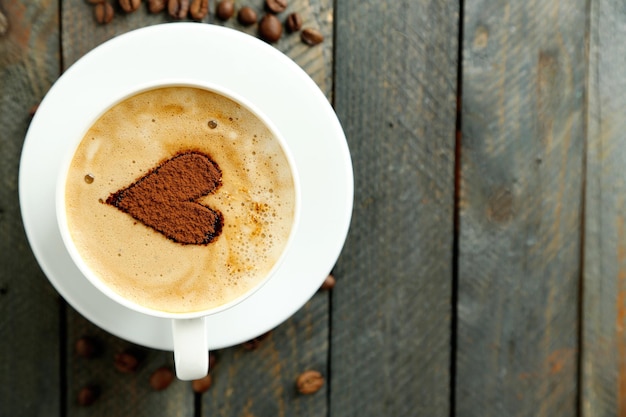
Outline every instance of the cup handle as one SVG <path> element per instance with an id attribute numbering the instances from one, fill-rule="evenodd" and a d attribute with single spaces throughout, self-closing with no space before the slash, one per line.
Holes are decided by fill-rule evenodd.
<path id="1" fill-rule="evenodd" d="M 208 357 L 208 347 L 206 330 L 205 325 L 205 317 L 190 319 L 172 319 L 172 325 L 174 348 L 174 359 L 177 377 L 182 380 L 190 380 L 199 379 L 207 375 L 209 366 Z"/>

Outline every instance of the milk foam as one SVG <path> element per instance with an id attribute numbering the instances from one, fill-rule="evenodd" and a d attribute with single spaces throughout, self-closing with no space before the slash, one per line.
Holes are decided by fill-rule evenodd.
<path id="1" fill-rule="evenodd" d="M 143 306 L 165 312 L 194 312 L 220 306 L 244 294 L 264 279 L 284 250 L 295 215 L 295 196 L 294 185 L 288 161 L 279 143 L 264 123 L 242 106 L 221 95 L 201 89 L 188 87 L 166 87 L 148 91 L 129 98 L 111 108 L 87 132 L 77 150 L 71 164 L 66 185 L 66 210 L 72 238 L 81 256 L 98 277 L 120 295 Z M 165 160 L 180 152 L 189 150 L 199 151 L 211 156 L 222 170 L 222 186 L 213 194 L 200 198 L 198 202 L 220 211 L 224 217 L 224 225 L 221 235 L 209 245 L 182 245 L 174 242 L 104 202 L 110 194 L 127 186 Z"/>

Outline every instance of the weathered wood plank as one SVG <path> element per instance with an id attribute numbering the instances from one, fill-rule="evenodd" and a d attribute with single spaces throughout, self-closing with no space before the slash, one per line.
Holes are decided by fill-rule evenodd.
<path id="1" fill-rule="evenodd" d="M 148 381 L 152 372 L 160 366 L 173 366 L 171 353 L 137 347 L 95 327 L 70 307 L 67 314 L 67 401 L 68 415 L 74 416 L 91 415 L 119 415 L 150 416 L 158 415 L 189 416 L 193 415 L 195 410 L 194 395 L 188 383 L 176 380 L 165 392 L 156 392 L 151 389 Z M 93 6 L 83 1 L 62 1 L 63 58 L 64 70 L 93 48 L 113 37 L 137 28 L 169 21 L 167 13 L 149 14 L 145 4 L 138 10 L 127 15 L 117 9 L 113 21 L 106 25 L 97 25 L 93 15 Z M 136 373 L 122 374 L 115 370 L 113 363 L 115 354 L 128 349 L 137 349 L 142 355 L 141 365 Z M 74 342 L 84 335 L 92 336 L 98 339 L 104 350 L 101 357 L 87 360 L 76 356 L 74 352 Z M 78 391 L 89 384 L 99 387 L 100 395 L 96 402 L 89 407 L 81 407 L 77 402 Z"/>
<path id="2" fill-rule="evenodd" d="M 18 167 L 21 150 L 30 119 L 28 110 L 41 100 L 59 73 L 59 61 L 58 4 L 53 1 L 12 1 L 0 3 L 0 10 L 7 18 L 8 30 L 0 36 L 0 138 L 0 228 L 0 380 L 0 416 L 55 416 L 61 413 L 61 405 L 59 318 L 59 298 L 40 270 L 28 244 L 21 220 L 18 196 Z"/>
<path id="3" fill-rule="evenodd" d="M 585 9 L 583 1 L 563 3 L 549 1 L 509 2 L 486 0 L 465 1 L 463 64 L 461 179 L 459 250 L 456 415 L 461 417 L 577 415 L 578 316 L 582 209 L 582 183 L 584 148 L 584 112 L 585 42 Z"/>
<path id="4" fill-rule="evenodd" d="M 431 0 L 393 2 L 341 0 L 336 5 L 335 106 L 349 141 L 355 171 L 355 199 L 352 225 L 344 251 L 336 267 L 337 284 L 332 296 L 330 412 L 332 416 L 449 416 L 451 329 L 455 132 L 459 2 Z"/>
<path id="5" fill-rule="evenodd" d="M 626 231 L 625 227 L 626 199 L 626 175 L 624 169 L 626 161 L 624 134 L 626 123 L 624 112 L 626 105 L 626 76 L 624 72 L 626 65 L 626 10 L 622 1 L 610 0 L 596 0 L 591 2 L 589 34 L 588 102 L 586 118 L 588 132 L 586 189 L 584 281 L 583 315 L 581 415 L 585 417 L 616 416 L 626 415 L 626 295 Z"/>

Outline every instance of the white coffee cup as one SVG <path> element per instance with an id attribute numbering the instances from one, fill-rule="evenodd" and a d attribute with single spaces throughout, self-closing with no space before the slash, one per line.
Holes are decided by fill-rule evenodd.
<path id="1" fill-rule="evenodd" d="M 120 95 L 117 99 L 109 103 L 102 103 L 102 113 L 92 120 L 77 121 L 84 125 L 82 129 L 83 134 L 73 140 L 72 145 L 68 146 L 66 158 L 57 181 L 56 196 L 56 210 L 59 229 L 64 244 L 72 260 L 87 280 L 96 288 L 116 303 L 139 313 L 154 317 L 170 319 L 172 324 L 174 355 L 177 378 L 184 380 L 199 379 L 208 373 L 208 347 L 211 334 L 205 323 L 205 317 L 218 313 L 234 306 L 246 299 L 273 277 L 288 253 L 298 224 L 300 207 L 300 186 L 296 168 L 287 143 L 271 121 L 251 103 L 244 98 L 220 86 L 194 80 L 169 80 L 153 81 Z M 243 294 L 221 305 L 193 312 L 168 312 L 145 306 L 122 296 L 102 280 L 91 268 L 78 250 L 70 231 L 66 209 L 66 186 L 70 164 L 79 144 L 88 130 L 99 117 L 116 104 L 139 93 L 162 87 L 189 87 L 202 89 L 216 93 L 237 103 L 254 115 L 272 132 L 275 139 L 280 145 L 288 162 L 295 192 L 294 215 L 288 239 L 282 252 L 272 267 L 256 285 Z M 124 215 L 111 208 L 113 214 Z"/>

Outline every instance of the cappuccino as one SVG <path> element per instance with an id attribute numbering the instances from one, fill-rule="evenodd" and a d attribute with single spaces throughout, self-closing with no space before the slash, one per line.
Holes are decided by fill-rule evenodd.
<path id="1" fill-rule="evenodd" d="M 266 278 L 285 250 L 295 219 L 296 193 L 291 165 L 279 141 L 263 121 L 245 107 L 227 97 L 202 88 L 183 86 L 170 86 L 151 89 L 127 98 L 108 109 L 87 131 L 74 154 L 67 176 L 65 188 L 65 206 L 69 231 L 75 247 L 87 266 L 99 279 L 120 296 L 145 307 L 165 312 L 184 313 L 207 310 L 229 303 L 250 291 Z"/>

